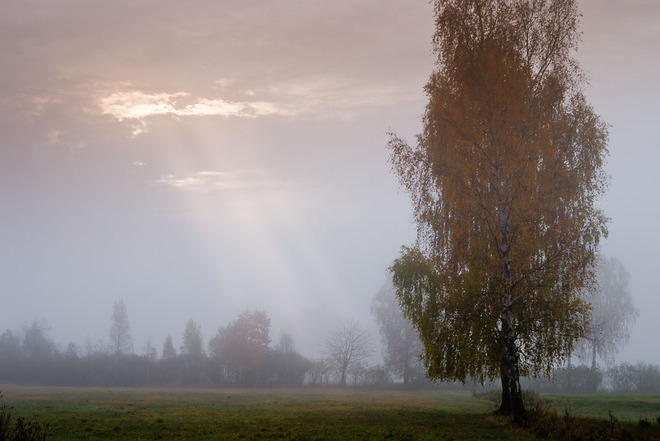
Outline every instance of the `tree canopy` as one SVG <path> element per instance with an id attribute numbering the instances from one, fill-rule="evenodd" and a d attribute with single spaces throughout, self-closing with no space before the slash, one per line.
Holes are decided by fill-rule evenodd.
<path id="1" fill-rule="evenodd" d="M 502 378 L 502 411 L 510 413 L 520 422 L 525 416 L 518 376 L 548 372 L 567 355 L 586 328 L 589 309 L 579 292 L 593 282 L 593 264 L 600 239 L 606 232 L 606 217 L 596 206 L 597 198 L 606 190 L 607 178 L 602 169 L 607 153 L 607 129 L 583 96 L 584 76 L 572 55 L 579 40 L 579 14 L 575 0 L 436 0 L 433 45 L 438 63 L 425 88 L 429 101 L 423 117 L 423 131 L 412 146 L 392 133 L 389 144 L 392 168 L 411 197 L 418 233 L 416 245 L 405 248 L 392 267 L 393 280 L 405 313 L 415 324 L 424 343 L 426 368 L 430 377 L 446 380 Z"/>
<path id="2" fill-rule="evenodd" d="M 201 326 L 192 319 L 190 319 L 186 324 L 183 334 L 182 342 L 180 350 L 181 354 L 196 357 L 200 357 L 204 355 L 203 343 L 203 339 L 201 330 Z"/>
<path id="3" fill-rule="evenodd" d="M 248 384 L 256 382 L 257 370 L 269 351 L 271 318 L 263 311 L 243 311 L 238 318 L 225 327 L 219 329 L 218 333 L 209 343 L 209 350 L 212 356 L 223 360 L 228 371 L 238 377 L 241 383 Z"/>

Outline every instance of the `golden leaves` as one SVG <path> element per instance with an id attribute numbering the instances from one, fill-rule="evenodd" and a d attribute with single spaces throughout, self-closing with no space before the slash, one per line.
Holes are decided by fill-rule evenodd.
<path id="1" fill-rule="evenodd" d="M 606 233 L 605 218 L 595 204 L 608 182 L 601 168 L 607 154 L 607 128 L 589 106 L 578 87 L 582 77 L 570 53 L 577 40 L 577 11 L 574 0 L 498 1 L 493 2 L 438 0 L 436 4 L 436 33 L 434 42 L 439 64 L 426 86 L 429 101 L 423 119 L 424 131 L 413 148 L 394 135 L 390 139 L 392 167 L 413 201 L 418 231 L 418 248 L 405 250 L 392 269 L 401 300 L 426 343 L 428 368 L 440 377 L 458 378 L 481 371 L 497 377 L 502 353 L 501 320 L 510 320 L 525 370 L 535 373 L 546 369 L 565 355 L 585 328 L 585 304 L 577 300 L 580 287 L 589 283 L 595 251 L 601 235 Z"/>

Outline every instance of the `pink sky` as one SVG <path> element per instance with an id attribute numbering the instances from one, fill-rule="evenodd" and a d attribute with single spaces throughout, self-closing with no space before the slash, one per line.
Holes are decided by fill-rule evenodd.
<path id="1" fill-rule="evenodd" d="M 5 2 L 0 20 L 0 45 L 4 62 L 0 75 L 0 195 L 4 207 L 0 235 L 0 296 L 6 300 L 0 313 L 0 329 L 17 329 L 33 319 L 47 318 L 57 342 L 107 339 L 113 302 L 121 298 L 126 301 L 138 352 L 149 338 L 158 349 L 168 332 L 177 340 L 190 317 L 200 323 L 207 339 L 246 308 L 261 308 L 272 316 L 274 329 L 291 331 L 302 353 L 320 345 L 328 329 L 343 319 L 370 320 L 369 306 L 400 246 L 415 240 L 408 205 L 388 167 L 385 134 L 391 127 L 410 140 L 421 130 L 419 119 L 425 104 L 422 88 L 431 71 L 432 6 L 425 0 L 401 0 L 162 1 L 89 2 L 65 0 L 57 2 Z M 590 75 L 589 100 L 611 127 L 611 190 L 603 204 L 612 220 L 605 251 L 621 259 L 632 275 L 631 288 L 641 316 L 621 360 L 660 362 L 655 337 L 660 329 L 653 314 L 660 309 L 660 236 L 658 127 L 660 7 L 655 1 L 582 0 L 584 38 L 577 57 Z"/>

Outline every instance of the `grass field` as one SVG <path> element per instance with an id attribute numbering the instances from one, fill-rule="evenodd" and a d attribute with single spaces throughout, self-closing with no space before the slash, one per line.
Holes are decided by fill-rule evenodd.
<path id="1" fill-rule="evenodd" d="M 660 415 L 660 395 L 629 395 L 599 394 L 597 395 L 549 395 L 545 397 L 560 414 L 567 410 L 574 416 L 605 419 L 609 419 L 610 412 L 620 421 L 637 422 L 643 418 L 658 425 L 657 419 Z"/>
<path id="2" fill-rule="evenodd" d="M 3 404 L 13 407 L 13 414 L 35 419 L 48 426 L 48 440 L 252 440 L 487 440 L 531 440 L 538 439 L 528 431 L 512 427 L 507 420 L 491 416 L 492 403 L 484 399 L 473 398 L 469 393 L 430 391 L 405 392 L 338 389 L 260 390 L 208 389 L 126 389 L 78 388 L 43 388 L 0 386 L 4 395 Z M 660 397 L 621 397 L 619 402 L 613 399 L 602 402 L 607 396 L 571 397 L 569 407 L 574 413 L 609 418 L 608 405 L 626 408 L 625 402 L 636 403 L 633 410 L 627 409 L 625 418 L 633 420 L 657 418 L 660 414 Z M 565 397 L 553 396 L 552 400 L 562 413 L 565 406 Z"/>

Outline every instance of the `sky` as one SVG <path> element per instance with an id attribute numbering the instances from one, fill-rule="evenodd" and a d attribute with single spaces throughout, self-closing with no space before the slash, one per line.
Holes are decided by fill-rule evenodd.
<path id="1" fill-rule="evenodd" d="M 344 320 L 359 320 L 376 334 L 369 305 L 387 277 L 387 268 L 415 235 L 410 206 L 388 165 L 387 132 L 393 130 L 413 143 L 426 101 L 422 88 L 435 64 L 430 45 L 433 28 L 432 5 L 425 0 L 212 0 L 137 0 L 116 2 L 1 0 L 0 48 L 3 58 L 0 75 L 0 329 L 19 329 L 36 319 L 48 322 L 51 337 L 64 347 L 70 340 L 82 346 L 108 339 L 113 303 L 123 298 L 131 323 L 135 349 L 139 354 L 148 342 L 160 350 L 167 333 L 177 346 L 189 318 L 200 324 L 206 341 L 245 310 L 265 310 L 271 318 L 273 341 L 281 331 L 292 333 L 296 348 L 306 356 L 319 356 L 326 334 Z M 660 363 L 655 313 L 660 310 L 660 238 L 658 118 L 660 59 L 660 4 L 654 1 L 582 0 L 583 40 L 576 57 L 589 75 L 588 100 L 610 127 L 610 191 L 601 203 L 611 221 L 604 252 L 620 259 L 631 274 L 630 289 L 640 313 L 628 346 L 620 352 L 619 361 Z"/>

